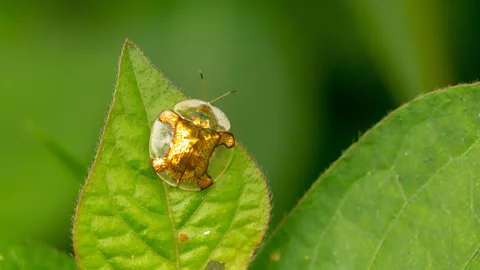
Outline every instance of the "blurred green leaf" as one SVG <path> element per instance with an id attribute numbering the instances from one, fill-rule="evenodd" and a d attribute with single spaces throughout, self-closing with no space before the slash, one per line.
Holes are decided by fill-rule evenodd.
<path id="1" fill-rule="evenodd" d="M 358 32 L 364 40 L 367 49 L 378 67 L 378 71 L 388 86 L 391 96 L 400 104 L 422 93 L 451 82 L 452 72 L 447 46 L 448 42 L 444 25 L 445 16 L 442 12 L 442 6 L 436 1 L 386 1 L 356 1 L 348 2 L 355 19 L 355 26 L 358 27 Z"/>
<path id="2" fill-rule="evenodd" d="M 82 184 L 84 183 L 84 179 L 87 166 L 84 164 L 75 156 L 56 141 L 53 137 L 40 127 L 34 122 L 30 120 L 25 123 L 25 127 L 28 132 L 41 144 L 45 147 L 57 158 L 59 162 L 66 166 L 77 180 Z"/>
<path id="3" fill-rule="evenodd" d="M 77 269 L 76 264 L 73 258 L 65 254 L 63 254 L 46 246 L 40 244 L 4 238 L 0 238 L 0 269 L 19 269 L 30 270 L 73 269 Z"/>
<path id="4" fill-rule="evenodd" d="M 369 131 L 322 175 L 287 218 L 279 225 L 259 252 L 252 265 L 252 269 L 436 269 L 447 268 L 462 269 L 467 268 L 476 269 L 480 267 L 480 261 L 477 255 L 480 248 L 480 199 L 480 84 L 459 86 L 425 95 L 407 104 L 391 114 Z"/>
<path id="5" fill-rule="evenodd" d="M 268 222 L 270 209 L 268 192 L 264 178 L 254 162 L 240 145 L 236 146 L 232 162 L 222 177 L 212 186 L 200 192 L 187 192 L 164 184 L 151 169 L 148 146 L 151 125 L 161 111 L 184 99 L 183 95 L 173 86 L 152 66 L 135 45 L 126 41 L 120 61 L 118 80 L 113 102 L 94 163 L 79 202 L 74 223 L 74 247 L 80 269 L 177 269 L 181 268 L 202 269 L 209 265 L 224 265 L 228 268 L 234 267 L 245 268 L 263 238 Z M 183 241 L 178 241 L 181 234 Z"/>

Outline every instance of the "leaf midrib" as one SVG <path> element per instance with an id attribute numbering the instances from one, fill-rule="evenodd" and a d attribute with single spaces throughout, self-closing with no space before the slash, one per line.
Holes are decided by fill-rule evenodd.
<path id="1" fill-rule="evenodd" d="M 178 234 L 170 208 L 170 202 L 167 194 L 168 192 L 168 188 L 162 180 L 162 184 L 164 188 L 164 194 L 169 218 L 171 225 L 173 235 L 173 239 L 175 252 L 175 257 L 176 261 L 175 264 L 177 269 L 180 269 L 179 252 L 178 248 L 177 235 Z M 138 83 L 136 70 L 133 66 L 132 58 L 131 60 L 130 55 L 129 45 L 134 45 L 127 42 L 126 47 L 129 53 L 128 58 L 130 62 L 132 69 L 134 73 L 135 84 L 141 99 L 145 112 L 145 116 L 147 123 L 148 130 L 151 131 L 149 115 L 147 110 L 147 106 L 144 98 L 142 92 Z M 161 256 L 158 253 L 157 256 Z"/>

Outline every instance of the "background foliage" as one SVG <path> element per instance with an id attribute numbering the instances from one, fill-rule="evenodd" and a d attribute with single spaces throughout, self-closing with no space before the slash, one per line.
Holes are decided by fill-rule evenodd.
<path id="1" fill-rule="evenodd" d="M 137 43 L 158 67 L 189 96 L 201 98 L 198 69 L 202 69 L 206 78 L 207 94 L 210 99 L 230 89 L 239 89 L 238 94 L 217 102 L 232 121 L 232 131 L 258 161 L 266 175 L 273 194 L 272 229 L 323 170 L 364 131 L 389 111 L 420 93 L 449 85 L 477 80 L 480 73 L 476 12 L 480 4 L 473 1 L 379 1 L 338 3 L 330 1 L 312 1 L 302 5 L 292 2 L 260 1 L 199 2 L 155 1 L 134 5 L 127 1 L 27 1 L 0 4 L 0 29 L 2 60 L 0 66 L 0 120 L 2 124 L 0 166 L 0 235 L 29 237 L 71 252 L 70 223 L 80 186 L 91 163 L 113 90 L 120 48 L 126 37 Z M 83 174 L 64 165 L 25 130 L 24 124 L 33 121 L 77 158 L 85 169 Z"/>

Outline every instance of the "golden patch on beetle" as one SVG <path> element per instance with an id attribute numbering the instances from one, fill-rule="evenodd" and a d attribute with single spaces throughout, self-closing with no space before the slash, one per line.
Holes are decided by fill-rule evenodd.
<path id="1" fill-rule="evenodd" d="M 171 143 L 169 151 L 165 157 L 152 159 L 152 165 L 155 172 L 167 171 L 176 181 L 177 185 L 182 182 L 189 181 L 195 181 L 201 189 L 205 189 L 213 184 L 213 180 L 207 173 L 209 162 L 216 147 L 224 145 L 228 148 L 234 147 L 235 139 L 230 132 L 210 130 L 209 120 L 202 121 L 198 118 L 197 124 L 182 118 L 171 110 L 165 110 L 159 115 L 159 120 L 164 123 L 170 124 L 174 131 L 173 140 Z"/>

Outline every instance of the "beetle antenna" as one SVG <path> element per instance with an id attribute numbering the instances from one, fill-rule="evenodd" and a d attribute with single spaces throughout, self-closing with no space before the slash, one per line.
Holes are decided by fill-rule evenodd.
<path id="1" fill-rule="evenodd" d="M 199 70 L 199 72 L 201 80 L 201 86 L 204 97 L 204 101 L 206 102 L 206 95 L 205 86 L 203 74 L 201 70 Z"/>
<path id="2" fill-rule="evenodd" d="M 236 90 L 232 90 L 230 91 L 229 91 L 222 95 L 214 99 L 209 102 L 208 103 L 210 104 L 224 97 L 234 93 L 238 91 Z"/>

